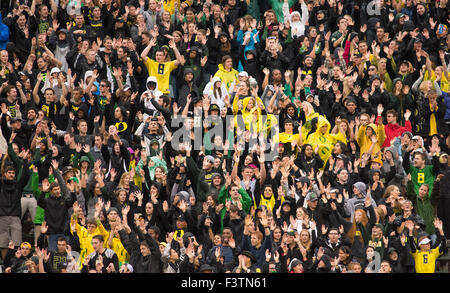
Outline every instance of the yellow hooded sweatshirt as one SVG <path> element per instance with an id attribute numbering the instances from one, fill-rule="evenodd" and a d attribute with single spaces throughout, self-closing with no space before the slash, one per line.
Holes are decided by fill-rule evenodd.
<path id="1" fill-rule="evenodd" d="M 373 123 L 370 123 L 367 127 L 361 126 L 358 131 L 357 140 L 357 142 L 360 148 L 360 158 L 365 153 L 369 151 L 370 147 L 372 144 L 371 138 L 366 135 L 366 128 L 368 127 L 372 128 L 378 139 L 378 140 L 375 146 L 371 155 L 375 157 L 378 155 L 384 142 L 386 137 L 384 127 L 384 125 L 377 125 Z"/>
<path id="2" fill-rule="evenodd" d="M 445 74 L 443 73 L 441 73 L 441 78 L 440 87 L 442 91 L 448 93 L 450 89 L 450 85 L 449 82 L 445 76 Z M 423 80 L 429 80 L 429 79 L 433 82 L 433 86 L 434 88 L 434 83 L 436 79 L 436 76 L 435 71 L 432 71 L 431 75 L 431 79 L 430 76 L 428 69 L 427 71 L 425 71 Z"/>
<path id="3" fill-rule="evenodd" d="M 258 105 L 258 104 L 264 105 L 262 101 L 258 96 L 256 99 L 253 97 L 247 97 L 242 100 L 242 118 L 244 122 L 246 130 L 252 127 L 259 132 L 262 128 L 261 110 Z M 236 116 L 238 111 L 237 98 L 235 98 L 233 102 L 233 110 Z M 248 105 L 251 100 L 254 100 L 254 105 L 251 109 L 247 109 Z M 238 122 L 236 119 L 235 123 L 236 127 Z"/>
<path id="4" fill-rule="evenodd" d="M 97 221 L 97 226 L 96 230 L 92 233 L 88 232 L 87 228 L 83 227 L 76 223 L 76 232 L 78 236 L 80 245 L 80 256 L 78 261 L 80 269 L 84 261 L 85 257 L 94 251 L 94 249 L 91 243 L 94 236 L 98 235 L 102 235 L 104 239 L 104 247 L 107 248 L 107 241 L 109 236 L 109 232 L 105 230 L 104 226 L 102 225 L 100 221 Z M 77 222 L 76 217 L 72 216 L 71 221 Z M 71 231 L 72 236 L 75 231 Z"/>
<path id="5" fill-rule="evenodd" d="M 226 71 L 223 65 L 224 64 L 219 64 L 218 66 L 218 70 L 215 74 L 214 77 L 219 77 L 221 80 L 225 85 L 227 90 L 229 90 L 233 82 L 239 81 L 238 80 L 237 76 L 239 72 L 236 70 L 232 68 L 231 69 L 230 71 Z"/>
<path id="6" fill-rule="evenodd" d="M 345 135 L 340 132 L 337 134 L 330 134 L 331 125 L 328 121 L 324 116 L 318 116 L 317 128 L 315 132 L 309 135 L 305 143 L 312 145 L 313 149 L 319 144 L 319 151 L 318 153 L 320 157 L 324 162 L 324 167 L 328 159 L 331 154 L 333 148 L 337 141 L 341 141 L 345 143 L 346 140 Z M 325 133 L 320 132 L 323 126 L 327 126 Z"/>

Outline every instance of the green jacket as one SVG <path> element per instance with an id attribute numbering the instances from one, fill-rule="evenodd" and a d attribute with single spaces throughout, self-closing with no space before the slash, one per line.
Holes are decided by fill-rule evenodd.
<path id="1" fill-rule="evenodd" d="M 423 199 L 422 199 L 415 193 L 414 189 L 414 185 L 412 181 L 408 181 L 407 188 L 407 195 L 408 199 L 412 202 L 415 210 L 417 214 L 423 218 L 425 223 L 425 231 L 431 235 L 435 233 L 435 230 L 433 222 L 434 220 L 434 215 L 432 201 L 432 196 L 430 195 Z"/>
<path id="2" fill-rule="evenodd" d="M 95 161 L 93 156 L 90 151 L 86 155 L 82 156 L 80 156 L 80 153 L 75 153 L 75 154 L 73 158 L 73 167 L 79 169 L 80 169 L 80 166 L 81 162 L 85 161 L 87 159 L 83 157 L 87 157 L 88 158 L 89 166 L 87 170 L 87 172 L 88 176 L 91 172 L 95 163 Z"/>
<path id="3" fill-rule="evenodd" d="M 211 179 L 212 174 L 217 173 L 221 174 L 223 177 L 223 172 L 219 166 L 218 170 L 213 168 L 209 173 L 204 170 L 199 168 L 193 158 L 189 156 L 186 159 L 187 170 L 189 173 L 192 183 L 192 187 L 193 187 L 197 202 L 197 206 L 201 207 L 202 203 L 206 201 L 206 198 L 210 190 L 210 184 L 205 179 Z"/>
<path id="4" fill-rule="evenodd" d="M 285 23 L 283 11 L 284 0 L 269 0 L 269 3 L 274 11 L 279 22 L 281 23 Z M 288 0 L 289 8 L 297 2 L 297 0 Z"/>
<path id="5" fill-rule="evenodd" d="M 220 233 L 222 233 L 223 229 L 223 220 L 226 212 L 226 208 L 225 205 L 227 200 L 231 200 L 231 196 L 229 195 L 228 190 L 225 186 L 225 185 L 220 189 L 219 193 L 218 200 L 219 205 L 221 202 L 224 206 L 220 213 L 221 222 Z M 242 205 L 242 209 L 248 214 L 250 213 L 250 209 L 252 205 L 253 201 L 246 191 L 241 187 L 238 191 L 241 196 L 240 200 Z"/>
<path id="6" fill-rule="evenodd" d="M 32 192 L 35 197 L 37 198 L 40 196 L 41 192 L 39 189 L 39 177 L 38 173 L 33 172 L 33 173 L 30 179 L 31 179 Z M 36 210 L 35 221 L 34 219 L 34 224 L 39 225 L 41 225 L 45 218 L 45 211 L 39 206 L 37 206 Z M 48 179 L 49 183 L 55 182 L 54 181 L 54 176 L 50 175 Z M 46 198 L 50 196 L 50 195 L 49 191 L 45 196 Z"/>
<path id="7" fill-rule="evenodd" d="M 20 178 L 22 173 L 24 170 L 22 169 L 23 163 L 23 159 L 18 156 L 17 155 L 14 151 L 11 143 L 8 143 L 8 155 L 12 161 L 17 171 L 17 178 Z M 28 194 L 32 193 L 31 179 L 31 175 L 30 178 L 24 188 L 23 191 L 24 194 Z M 33 165 L 30 165 L 30 170 L 27 172 L 31 172 Z"/>

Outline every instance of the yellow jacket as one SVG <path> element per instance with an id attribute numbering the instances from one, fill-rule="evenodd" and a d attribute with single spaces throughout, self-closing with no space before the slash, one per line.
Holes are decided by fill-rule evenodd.
<path id="1" fill-rule="evenodd" d="M 102 235 L 104 239 L 104 247 L 107 248 L 107 241 L 109 236 L 109 232 L 105 230 L 104 226 L 102 225 L 100 221 L 97 221 L 97 227 L 94 233 L 89 233 L 87 228 L 79 225 L 76 221 L 76 217 L 72 217 L 71 220 L 76 222 L 76 232 L 78 236 L 80 245 L 80 256 L 78 261 L 81 269 L 82 265 L 86 256 L 95 251 L 91 243 L 94 236 L 98 235 Z M 74 231 L 71 230 L 71 234 L 73 235 Z"/>
<path id="2" fill-rule="evenodd" d="M 129 262 L 130 258 L 130 254 L 128 252 L 124 247 L 121 241 L 120 242 L 120 238 L 114 236 L 112 240 L 112 245 L 106 245 L 108 246 L 106 247 L 111 249 L 117 254 L 119 262 L 119 266 L 120 266 Z M 108 242 L 108 240 L 105 241 Z"/>
<path id="3" fill-rule="evenodd" d="M 324 162 L 324 166 L 328 159 L 331 154 L 333 148 L 337 141 L 341 141 L 345 143 L 346 139 L 345 135 L 340 132 L 337 134 L 330 134 L 331 125 L 328 121 L 324 116 L 319 116 L 318 119 L 317 128 L 315 132 L 309 135 L 305 143 L 312 145 L 313 150 L 319 144 L 319 151 L 318 153 L 320 157 Z M 327 126 L 325 133 L 320 132 L 323 126 Z"/>
<path id="4" fill-rule="evenodd" d="M 444 92 L 448 93 L 450 89 L 450 85 L 449 82 L 445 76 L 445 74 L 443 73 L 441 74 L 440 87 L 442 92 Z M 431 74 L 431 78 L 428 70 L 426 70 L 424 74 L 424 76 L 423 80 L 429 80 L 429 79 L 433 82 L 433 86 L 434 86 L 434 82 L 436 79 L 435 71 L 432 71 Z"/>
<path id="5" fill-rule="evenodd" d="M 375 157 L 378 155 L 384 142 L 386 137 L 384 127 L 384 125 L 377 125 L 373 123 L 371 123 L 367 126 L 360 126 L 357 137 L 357 142 L 360 148 L 360 158 L 365 153 L 369 151 L 371 144 L 372 146 L 372 142 L 371 138 L 366 135 L 366 129 L 367 127 L 371 127 L 378 139 L 378 140 L 371 154 Z"/>
<path id="6" fill-rule="evenodd" d="M 218 66 L 218 70 L 215 74 L 214 77 L 219 77 L 221 80 L 225 85 L 228 91 L 233 83 L 233 82 L 237 82 L 238 80 L 237 76 L 239 72 L 236 70 L 232 68 L 230 71 L 226 71 L 223 66 L 223 64 L 219 64 Z"/>

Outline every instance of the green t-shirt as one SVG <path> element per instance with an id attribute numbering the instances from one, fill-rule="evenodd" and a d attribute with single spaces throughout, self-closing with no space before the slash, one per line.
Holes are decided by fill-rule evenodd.
<path id="1" fill-rule="evenodd" d="M 339 39 L 342 35 L 342 34 L 339 30 L 335 32 L 331 35 L 331 40 L 332 44 Z M 345 37 L 344 40 L 341 42 L 340 47 L 343 47 L 345 43 Z"/>
<path id="2" fill-rule="evenodd" d="M 407 173 L 411 174 L 411 179 L 414 185 L 414 190 L 416 194 L 418 194 L 420 186 L 423 184 L 428 184 L 429 186 L 429 196 L 431 196 L 433 185 L 436 178 L 436 177 L 433 172 L 433 166 L 431 165 L 426 165 L 423 169 L 419 169 L 411 165 Z"/>

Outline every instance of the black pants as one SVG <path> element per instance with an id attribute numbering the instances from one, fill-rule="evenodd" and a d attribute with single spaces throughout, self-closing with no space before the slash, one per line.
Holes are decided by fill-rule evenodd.
<path id="1" fill-rule="evenodd" d="M 438 205 L 437 210 L 437 215 L 440 220 L 442 220 L 443 224 L 443 228 L 445 235 L 447 239 L 450 239 L 450 198 L 441 198 Z"/>

